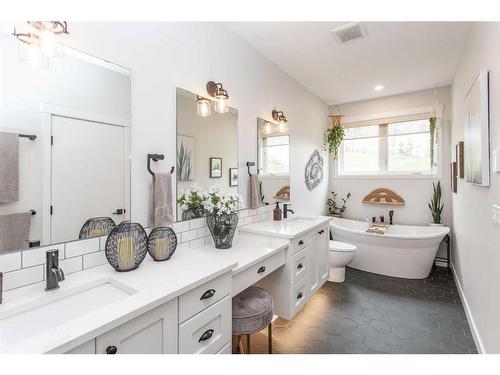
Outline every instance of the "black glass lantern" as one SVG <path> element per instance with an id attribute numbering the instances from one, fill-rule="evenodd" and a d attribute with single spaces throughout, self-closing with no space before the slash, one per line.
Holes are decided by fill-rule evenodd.
<path id="1" fill-rule="evenodd" d="M 79 235 L 79 239 L 86 239 L 96 237 L 105 236 L 109 234 L 116 225 L 114 221 L 109 217 L 98 217 L 87 220 L 81 229 Z"/>
<path id="2" fill-rule="evenodd" d="M 207 225 L 214 241 L 215 247 L 218 249 L 226 249 L 231 248 L 234 235 L 237 228 L 239 217 L 235 212 L 228 214 L 221 214 L 219 215 L 211 213 L 207 215 L 206 219 Z"/>
<path id="3" fill-rule="evenodd" d="M 166 227 L 157 227 L 151 231 L 147 241 L 147 250 L 151 256 L 155 261 L 161 261 L 168 260 L 174 253 L 176 249 L 177 245 L 177 237 L 175 233 L 172 228 Z"/>
<path id="4" fill-rule="evenodd" d="M 106 257 L 111 266 L 117 271 L 121 272 L 134 270 L 139 266 L 146 256 L 147 250 L 147 236 L 145 231 L 141 224 L 124 221 L 115 227 L 110 233 L 106 241 L 105 250 Z"/>

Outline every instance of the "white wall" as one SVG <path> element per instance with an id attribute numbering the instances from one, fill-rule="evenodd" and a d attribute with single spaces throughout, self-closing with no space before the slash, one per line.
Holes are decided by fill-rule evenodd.
<path id="1" fill-rule="evenodd" d="M 291 131 L 291 186 L 293 207 L 298 213 L 324 214 L 328 182 L 328 168 L 325 168 L 325 178 L 322 184 L 312 192 L 307 190 L 303 178 L 305 166 L 310 155 L 316 149 L 321 149 L 324 131 L 327 125 L 328 106 L 221 24 L 208 23 L 70 23 L 71 33 L 68 44 L 82 50 L 130 68 L 132 73 L 132 218 L 146 224 L 150 177 L 146 171 L 146 153 L 165 153 L 165 160 L 157 164 L 166 171 L 175 164 L 175 88 L 180 87 L 198 94 L 206 95 L 205 85 L 210 80 L 222 82 L 230 95 L 230 105 L 239 110 L 239 159 L 240 193 L 246 196 L 248 176 L 245 163 L 257 160 L 256 133 L 257 117 L 270 119 L 273 108 L 283 110 L 288 118 Z"/>
<path id="2" fill-rule="evenodd" d="M 407 224 L 427 225 L 432 219 L 430 212 L 427 205 L 432 195 L 432 184 L 436 179 L 424 178 L 420 179 L 412 178 L 359 178 L 335 177 L 336 163 L 332 160 L 330 164 L 330 189 L 344 196 L 349 192 L 353 195 L 347 205 L 345 216 L 349 218 L 362 219 L 383 214 L 387 218 L 389 209 L 395 209 L 394 219 L 396 223 Z M 347 117 L 368 116 L 407 110 L 424 107 L 431 107 L 433 100 L 433 89 L 421 91 L 340 105 L 343 114 Z M 444 128 L 440 135 L 439 140 L 443 149 L 442 171 L 443 175 L 441 182 L 443 190 L 443 198 L 445 206 L 443 222 L 447 225 L 451 225 L 451 197 L 449 173 L 450 156 L 449 151 L 449 135 L 451 111 L 450 86 L 439 88 L 438 93 L 439 100 L 444 106 L 443 116 L 444 120 Z M 361 202 L 364 196 L 376 188 L 388 188 L 394 191 L 405 199 L 405 206 L 399 207 L 377 206 L 362 204 Z"/>
<path id="3" fill-rule="evenodd" d="M 499 295 L 500 285 L 500 228 L 494 225 L 491 218 L 492 204 L 500 204 L 500 174 L 492 172 L 490 187 L 479 187 L 459 178 L 458 185 L 458 193 L 453 195 L 453 227 L 454 225 L 452 259 L 457 277 L 462 287 L 474 323 L 472 329 L 476 328 L 481 348 L 488 353 L 500 353 L 500 299 Z M 500 48 L 500 23 L 475 23 L 472 27 L 455 76 L 452 87 L 453 110 L 452 145 L 464 140 L 464 107 L 463 102 L 466 92 L 473 82 L 480 70 L 489 70 L 490 106 L 490 149 L 500 148 Z"/>

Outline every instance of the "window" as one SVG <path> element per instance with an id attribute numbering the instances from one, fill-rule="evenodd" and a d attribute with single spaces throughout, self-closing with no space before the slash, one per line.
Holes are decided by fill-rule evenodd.
<path id="1" fill-rule="evenodd" d="M 282 135 L 274 135 L 262 136 L 261 141 L 260 153 L 261 153 L 260 157 L 261 165 L 259 166 L 263 175 L 270 175 L 283 176 L 289 174 L 289 134 Z"/>
<path id="2" fill-rule="evenodd" d="M 414 174 L 431 175 L 435 174 L 437 163 L 431 166 L 431 156 L 429 121 L 428 119 L 413 120 L 346 128 L 344 141 L 341 146 L 338 164 L 339 175 L 409 175 Z"/>

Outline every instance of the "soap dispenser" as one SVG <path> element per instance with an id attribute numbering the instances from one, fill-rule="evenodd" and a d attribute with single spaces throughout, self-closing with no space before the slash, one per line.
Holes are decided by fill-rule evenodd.
<path id="1" fill-rule="evenodd" d="M 279 202 L 276 202 L 276 206 L 273 212 L 273 217 L 274 221 L 280 221 L 282 218 L 282 211 L 280 207 L 279 206 Z"/>

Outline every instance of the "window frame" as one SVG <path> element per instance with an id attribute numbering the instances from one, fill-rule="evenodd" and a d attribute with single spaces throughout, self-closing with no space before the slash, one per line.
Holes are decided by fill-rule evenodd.
<path id="1" fill-rule="evenodd" d="M 379 142 L 379 171 L 375 173 L 341 173 L 341 164 L 343 160 L 343 146 L 339 150 L 339 158 L 335 162 L 335 178 L 342 179 L 433 179 L 442 178 L 442 142 L 443 144 L 441 126 L 442 119 L 438 117 L 438 125 L 436 128 L 436 136 L 438 141 L 435 145 L 435 155 L 437 164 L 430 173 L 420 172 L 391 172 L 387 170 L 389 153 L 388 146 L 388 125 L 391 123 L 404 122 L 398 121 L 397 116 L 392 115 L 393 119 L 389 120 L 387 116 L 380 115 L 376 118 L 362 119 L 366 123 L 358 126 L 368 126 L 373 125 L 378 126 L 379 131 L 379 135 L 372 138 L 378 138 Z M 413 121 L 422 120 L 422 113 L 430 113 L 427 111 L 421 113 L 404 114 L 406 122 Z M 347 121 L 343 126 L 355 127 Z"/>
<path id="2" fill-rule="evenodd" d="M 281 147 L 285 145 L 268 146 L 266 144 L 265 138 L 276 137 L 288 137 L 288 142 L 286 145 L 288 148 L 288 163 L 290 164 L 290 135 L 287 131 L 287 133 L 273 133 L 264 135 L 260 135 L 259 140 L 258 151 L 259 155 L 259 165 L 258 165 L 260 176 L 267 178 L 280 178 L 289 177 L 290 173 L 290 166 L 289 164 L 288 173 L 276 173 L 272 174 L 267 172 L 265 166 L 265 160 L 266 162 L 265 153 L 265 149 L 272 147 Z"/>

